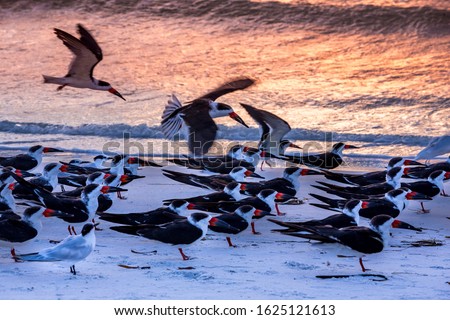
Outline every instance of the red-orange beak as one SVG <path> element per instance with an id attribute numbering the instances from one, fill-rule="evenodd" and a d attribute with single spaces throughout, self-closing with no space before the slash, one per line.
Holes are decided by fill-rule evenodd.
<path id="1" fill-rule="evenodd" d="M 234 112 L 232 112 L 229 114 L 230 118 L 231 118 L 236 121 L 240 123 L 246 127 L 249 128 L 247 124 L 243 121 L 241 117 Z"/>
<path id="2" fill-rule="evenodd" d="M 43 149 L 43 153 L 56 152 L 64 152 L 63 150 L 57 149 L 56 148 L 44 147 Z"/>
<path id="3" fill-rule="evenodd" d="M 119 97 L 124 100 L 126 100 L 118 91 L 113 88 L 110 88 L 108 91 L 113 94 Z"/>

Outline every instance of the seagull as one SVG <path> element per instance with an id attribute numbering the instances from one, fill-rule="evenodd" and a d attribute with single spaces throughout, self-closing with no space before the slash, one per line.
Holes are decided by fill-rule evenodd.
<path id="1" fill-rule="evenodd" d="M 53 262 L 61 262 L 70 265 L 70 272 L 74 275 L 76 275 L 75 264 L 87 258 L 91 254 L 94 249 L 96 244 L 95 229 L 95 225 L 91 223 L 88 223 L 83 226 L 81 234 L 77 235 L 71 235 L 67 237 L 55 246 L 40 251 L 35 253 L 23 254 L 14 255 L 14 258 L 19 261 Z"/>
<path id="2" fill-rule="evenodd" d="M 87 88 L 97 90 L 108 91 L 124 100 L 123 96 L 107 82 L 93 78 L 93 71 L 95 67 L 103 58 L 102 50 L 89 32 L 80 24 L 77 25 L 80 40 L 70 34 L 60 29 L 54 28 L 55 33 L 59 39 L 63 41 L 63 44 L 71 50 L 74 55 L 74 57 L 69 67 L 68 74 L 64 77 L 55 77 L 43 75 L 44 83 L 49 83 L 58 84 L 59 86 L 56 90 L 60 90 L 67 86 L 82 88 Z"/>
<path id="3" fill-rule="evenodd" d="M 450 134 L 449 134 L 439 137 L 433 138 L 429 143 L 427 147 L 426 147 L 422 150 L 416 155 L 415 160 L 424 159 L 430 160 L 431 159 L 435 157 L 443 154 L 450 153 Z"/>
<path id="4" fill-rule="evenodd" d="M 212 118 L 228 116 L 245 126 L 248 127 L 245 123 L 234 111 L 231 106 L 223 103 L 215 102 L 216 99 L 225 94 L 245 89 L 254 84 L 255 81 L 249 78 L 242 78 L 227 83 L 183 106 L 175 95 L 172 96 L 164 110 L 161 123 L 163 133 L 166 139 L 173 139 L 176 134 L 181 131 L 188 141 L 188 146 L 190 153 L 194 156 L 200 156 L 207 153 L 215 140 L 218 128 Z"/>

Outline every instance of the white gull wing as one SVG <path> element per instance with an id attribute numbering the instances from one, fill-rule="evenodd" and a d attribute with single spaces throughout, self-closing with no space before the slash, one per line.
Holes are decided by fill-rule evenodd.
<path id="1" fill-rule="evenodd" d="M 427 147 L 420 151 L 415 158 L 415 160 L 424 159 L 431 159 L 435 157 L 443 154 L 450 153 L 450 135 L 443 135 L 445 136 L 437 137 L 431 140 Z"/>
<path id="2" fill-rule="evenodd" d="M 36 253 L 17 255 L 16 257 L 23 261 L 57 262 L 63 261 L 72 264 L 84 260 L 92 252 L 95 247 L 95 237 L 94 232 L 90 232 L 87 236 L 77 235 L 67 236 L 63 241 L 53 247 L 48 248 Z"/>

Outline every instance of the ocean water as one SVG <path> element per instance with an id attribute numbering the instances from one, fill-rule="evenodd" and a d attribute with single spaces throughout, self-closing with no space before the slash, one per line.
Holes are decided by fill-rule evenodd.
<path id="1" fill-rule="evenodd" d="M 213 152 L 220 152 L 233 143 L 255 143 L 259 137 L 258 127 L 240 106 L 239 101 L 273 112 L 288 121 L 293 130 L 286 136 L 301 145 L 307 144 L 319 150 L 336 141 L 345 141 L 360 146 L 349 155 L 354 163 L 384 162 L 392 156 L 414 156 L 431 138 L 449 133 L 450 102 L 450 3 L 446 1 L 404 0 L 370 0 L 248 1 L 244 0 L 150 1 L 141 0 L 89 1 L 0 1 L 0 154 L 9 154 L 37 143 L 63 148 L 84 158 L 97 153 L 125 151 L 159 156 L 186 152 L 183 142 L 170 143 L 164 139 L 159 126 L 164 105 L 172 93 L 182 101 L 189 101 L 234 77 L 247 76 L 257 79 L 257 84 L 247 90 L 223 96 L 220 101 L 230 104 L 251 128 L 247 129 L 228 118 L 217 119 L 220 128 L 218 140 Z M 94 77 L 110 82 L 128 101 L 122 100 L 106 92 L 68 88 L 56 92 L 56 85 L 42 83 L 42 75 L 64 76 L 72 55 L 52 31 L 55 27 L 76 35 L 76 23 L 81 23 L 92 33 L 103 49 L 104 60 L 95 68 Z"/>

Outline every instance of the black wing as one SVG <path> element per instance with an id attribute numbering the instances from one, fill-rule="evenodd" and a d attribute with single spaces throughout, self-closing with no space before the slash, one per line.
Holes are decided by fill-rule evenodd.
<path id="1" fill-rule="evenodd" d="M 204 100 L 197 100 L 192 103 L 192 105 L 183 112 L 181 116 L 185 122 L 189 129 L 188 143 L 189 151 L 196 156 L 202 155 L 208 152 L 214 141 L 217 133 L 218 128 L 209 113 L 209 102 Z"/>
<path id="2" fill-rule="evenodd" d="M 202 235 L 202 231 L 198 228 L 192 225 L 188 221 L 182 220 L 184 221 L 177 221 L 163 225 L 158 226 L 154 226 L 140 230 L 136 233 L 139 235 L 146 238 L 156 240 L 161 242 L 175 245 L 186 244 L 190 244 L 194 242 L 199 239 Z"/>
<path id="3" fill-rule="evenodd" d="M 7 241 L 15 243 L 20 243 L 32 239 L 37 236 L 38 231 L 23 221 L 21 220 L 4 220 L 0 222 L 0 240 Z"/>
<path id="4" fill-rule="evenodd" d="M 267 150 L 273 147 L 279 147 L 279 145 L 277 146 L 281 140 L 291 129 L 290 125 L 284 120 L 270 112 L 264 110 L 258 109 L 252 106 L 245 104 L 241 103 L 241 106 L 244 107 L 249 114 L 259 125 L 262 131 L 260 142 L 260 146 L 266 150 Z"/>
<path id="5" fill-rule="evenodd" d="M 54 31 L 58 38 L 63 41 L 63 44 L 72 51 L 75 56 L 71 62 L 67 76 L 81 79 L 92 78 L 93 69 L 102 58 L 101 48 L 98 52 L 99 47 L 92 37 L 80 24 L 78 32 L 84 37 L 83 41 L 76 38 L 65 31 L 55 28 Z"/>
<path id="6" fill-rule="evenodd" d="M 221 96 L 238 90 L 242 90 L 247 88 L 254 84 L 255 80 L 246 77 L 238 79 L 234 80 L 233 80 L 224 84 L 217 88 L 198 98 L 199 99 L 206 99 L 215 100 Z"/>

